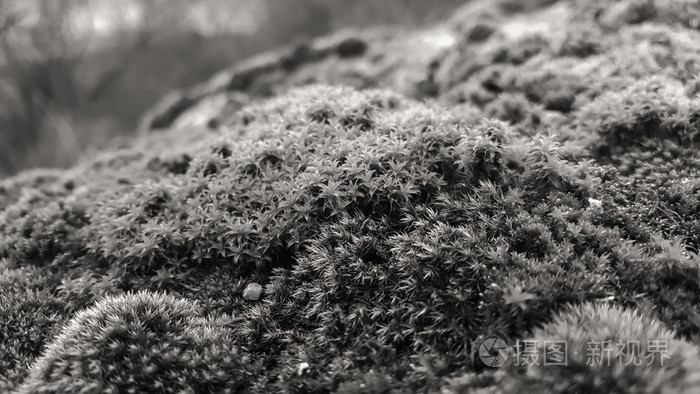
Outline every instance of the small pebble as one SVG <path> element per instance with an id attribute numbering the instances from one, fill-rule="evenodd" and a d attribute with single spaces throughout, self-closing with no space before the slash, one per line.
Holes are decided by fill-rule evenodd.
<path id="1" fill-rule="evenodd" d="M 588 199 L 590 207 L 601 207 L 602 205 L 602 201 L 597 199 L 591 198 Z"/>
<path id="2" fill-rule="evenodd" d="M 263 290 L 261 285 L 256 283 L 251 283 L 246 286 L 246 287 L 243 292 L 243 297 L 245 300 L 254 301 L 259 299 Z"/>
<path id="3" fill-rule="evenodd" d="M 297 373 L 298 373 L 299 376 L 302 376 L 310 366 L 309 363 L 305 362 L 303 362 L 299 364 Z"/>

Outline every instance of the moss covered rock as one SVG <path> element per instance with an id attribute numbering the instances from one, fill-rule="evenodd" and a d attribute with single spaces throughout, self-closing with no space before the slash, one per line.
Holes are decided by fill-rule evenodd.
<path id="1" fill-rule="evenodd" d="M 614 390 L 691 392 L 697 381 L 697 348 L 700 331 L 700 205 L 697 80 L 700 35 L 693 26 L 690 2 L 590 1 L 471 1 L 444 26 L 412 32 L 375 31 L 363 36 L 339 34 L 239 65 L 182 94 L 188 105 L 163 103 L 148 116 L 168 131 L 147 133 L 123 146 L 88 159 L 73 169 L 26 173 L 0 183 L 0 371 L 0 390 L 30 392 L 149 391 L 160 392 L 460 392 L 467 389 L 485 392 Z M 493 335 L 514 342 L 562 337 L 580 354 L 587 340 L 668 340 L 671 357 L 666 366 L 600 368 L 573 357 L 569 366 L 558 369 L 505 366 L 494 373 L 477 360 L 479 344 Z"/>

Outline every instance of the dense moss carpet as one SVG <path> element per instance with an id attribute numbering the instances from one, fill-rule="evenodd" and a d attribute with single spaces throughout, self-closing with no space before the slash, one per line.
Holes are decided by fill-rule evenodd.
<path id="1" fill-rule="evenodd" d="M 205 84 L 171 96 L 147 116 L 144 128 L 159 129 L 69 170 L 35 170 L 0 182 L 0 392 L 37 393 L 155 392 L 426 393 L 600 392 L 691 393 L 700 386 L 700 152 L 700 4 L 691 0 L 479 1 L 470 2 L 442 26 L 413 32 L 377 32 L 324 39 L 226 71 Z M 545 356 L 545 341 L 567 341 L 568 365 L 516 365 L 515 341 L 536 343 L 530 354 Z M 511 356 L 501 368 L 489 368 L 478 355 L 480 344 L 494 335 L 509 343 Z M 597 364 L 590 361 L 590 343 L 601 343 L 609 361 Z M 615 346 L 638 341 L 633 354 Z"/>

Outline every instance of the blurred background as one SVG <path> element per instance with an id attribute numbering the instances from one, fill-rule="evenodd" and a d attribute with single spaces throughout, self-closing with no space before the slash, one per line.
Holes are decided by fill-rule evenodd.
<path id="1" fill-rule="evenodd" d="M 465 0 L 98 0 L 0 0 L 0 179 L 30 167 L 69 167 L 85 152 L 99 148 L 115 137 L 133 135 L 139 116 L 172 89 L 191 86 L 206 79 L 218 71 L 253 54 L 344 28 L 386 25 L 426 25 L 444 18 Z"/>

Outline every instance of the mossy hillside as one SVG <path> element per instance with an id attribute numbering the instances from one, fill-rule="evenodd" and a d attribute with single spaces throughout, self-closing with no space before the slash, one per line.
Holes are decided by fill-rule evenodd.
<path id="1" fill-rule="evenodd" d="M 37 272 L 54 273 L 44 290 L 59 300 L 65 317 L 106 296 L 136 289 L 163 290 L 200 304 L 200 311 L 213 319 L 230 315 L 231 343 L 258 367 L 235 369 L 250 374 L 245 387 L 255 390 L 341 390 L 369 377 L 392 387 L 417 385 L 437 389 L 451 376 L 472 368 L 472 343 L 494 331 L 511 338 L 521 337 L 567 304 L 614 298 L 626 306 L 644 302 L 659 306 L 658 319 L 690 336 L 697 332 L 695 307 L 697 280 L 678 287 L 677 278 L 697 276 L 697 256 L 682 257 L 683 245 L 667 250 L 651 224 L 631 235 L 601 209 L 614 210 L 603 193 L 604 171 L 585 160 L 571 158 L 552 138 L 520 136 L 504 122 L 477 120 L 473 113 L 430 108 L 389 93 L 318 87 L 300 90 L 239 112 L 226 122 L 228 128 L 205 138 L 199 145 L 171 146 L 162 154 L 150 143 L 96 161 L 65 175 L 79 180 L 79 186 L 16 201 L 2 212 L 3 252 L 12 272 L 30 263 Z M 266 286 L 262 303 L 251 304 L 240 298 L 244 286 L 254 281 Z M 142 174 L 131 183 L 107 174 L 122 174 L 125 169 Z M 39 355 L 37 349 L 25 356 L 15 376 L 22 377 L 29 360 Z M 409 365 L 421 360 L 431 368 L 417 371 Z M 309 363 L 308 374 L 296 374 L 300 362 Z M 49 375 L 41 384 L 62 385 Z M 77 225 L 73 219 L 76 210 L 84 213 Z M 607 202 L 599 207 L 590 203 L 597 198 Z M 110 179 L 116 187 L 110 193 L 105 185 Z M 92 189 L 91 177 L 103 180 Z M 80 345 L 72 341 L 77 356 L 81 354 Z"/>
<path id="2" fill-rule="evenodd" d="M 222 111 L 210 127 L 176 127 L 168 132 L 149 135 L 67 171 L 36 171 L 3 182 L 0 188 L 0 240 L 3 330 L 0 334 L 2 391 L 134 390 L 146 369 L 155 377 L 153 391 L 308 392 L 428 392 L 474 390 L 516 392 L 535 387 L 554 392 L 618 387 L 648 393 L 658 386 L 691 393 L 696 381 L 700 270 L 698 266 L 699 202 L 695 65 L 691 60 L 697 51 L 690 13 L 645 12 L 643 2 L 618 1 L 614 7 L 593 2 L 541 1 L 524 8 L 512 2 L 471 2 L 464 10 L 487 10 L 491 17 L 459 12 L 450 25 L 465 39 L 432 60 L 424 58 L 426 89 L 408 92 L 416 98 L 429 91 L 436 102 L 418 103 L 400 93 L 314 86 L 286 91 L 330 64 L 372 72 L 371 54 L 383 47 L 369 42 L 364 54 L 342 60 L 337 53 L 277 74 L 255 74 L 255 84 L 273 83 L 279 96 L 239 109 Z M 494 333 L 508 339 L 565 337 L 576 343 L 608 334 L 624 339 L 658 338 L 671 341 L 673 363 L 664 369 L 520 369 L 484 370 L 474 355 L 480 340 Z M 374 85 L 391 87 L 418 76 L 411 62 L 407 80 L 388 52 L 389 72 L 368 77 Z M 556 24 L 550 36 L 512 38 L 513 29 L 530 20 Z M 260 301 L 244 300 L 243 291 L 252 282 L 265 287 Z M 394 48 L 407 48 L 398 37 Z M 338 75 L 328 69 L 329 83 Z"/>

